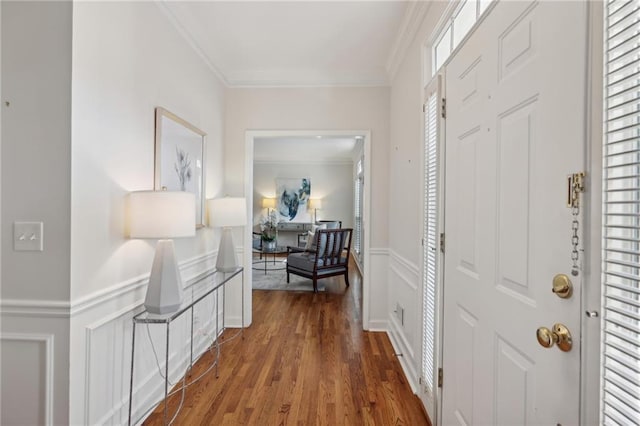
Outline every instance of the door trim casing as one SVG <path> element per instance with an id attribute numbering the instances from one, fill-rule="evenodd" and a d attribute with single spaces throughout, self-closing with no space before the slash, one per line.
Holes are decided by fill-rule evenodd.
<path id="1" fill-rule="evenodd" d="M 246 130 L 245 135 L 244 193 L 247 201 L 247 217 L 251 218 L 253 214 L 253 182 L 254 144 L 256 138 L 281 137 L 294 137 L 341 136 L 348 137 L 363 136 L 364 168 L 364 184 L 363 231 L 365 236 L 364 241 L 364 268 L 362 279 L 362 324 L 364 330 L 369 330 L 369 315 L 371 300 L 370 282 L 371 222 L 371 130 Z M 252 323 L 252 278 L 250 273 L 245 275 L 244 283 L 245 287 L 245 297 L 244 304 L 246 327 Z M 249 220 L 244 229 L 243 247 L 251 247 L 252 229 L 252 224 Z M 252 259 L 252 250 L 244 250 L 242 263 L 246 271 L 251 271 Z"/>
<path id="2" fill-rule="evenodd" d="M 585 66 L 587 75 L 585 115 L 585 150 L 585 169 L 587 173 L 586 192 L 582 195 L 586 207 L 584 213 L 584 270 L 582 298 L 582 311 L 602 311 L 601 280 L 602 242 L 602 152 L 603 130 L 604 38 L 603 17 L 604 9 L 603 2 L 588 2 L 587 11 L 587 60 Z M 589 318 L 583 314 L 581 322 L 582 350 L 581 354 L 580 395 L 580 424 L 600 424 L 601 401 L 600 397 L 602 361 L 601 328 L 601 314 L 596 318 Z"/>

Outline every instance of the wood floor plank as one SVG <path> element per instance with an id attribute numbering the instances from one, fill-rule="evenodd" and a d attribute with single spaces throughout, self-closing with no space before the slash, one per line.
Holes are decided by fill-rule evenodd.
<path id="1" fill-rule="evenodd" d="M 387 335 L 379 332 L 363 332 L 362 327 L 362 283 L 356 267 L 350 269 L 350 287 L 346 287 L 342 276 L 324 279 L 326 291 L 321 293 L 253 290 L 253 323 L 238 338 L 231 338 L 238 330 L 229 329 L 223 334 L 218 379 L 213 370 L 187 389 L 184 404 L 174 424 L 183 425 L 430 425 L 419 400 L 411 391 Z M 205 353 L 193 368 L 190 377 L 197 377 L 211 365 L 213 353 Z M 144 421 L 144 425 L 162 425 L 163 403 Z M 180 401 L 180 393 L 169 399 L 170 413 L 174 412 Z"/>

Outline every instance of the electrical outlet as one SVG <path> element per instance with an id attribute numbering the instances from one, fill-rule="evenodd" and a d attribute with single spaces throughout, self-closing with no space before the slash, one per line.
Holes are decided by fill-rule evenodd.
<path id="1" fill-rule="evenodd" d="M 43 222 L 14 222 L 14 251 L 43 251 Z"/>

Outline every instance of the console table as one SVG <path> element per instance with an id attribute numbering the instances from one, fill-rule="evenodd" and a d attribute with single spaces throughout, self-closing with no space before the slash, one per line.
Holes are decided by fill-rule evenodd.
<path id="1" fill-rule="evenodd" d="M 167 400 L 169 389 L 169 350 L 170 328 L 171 323 L 187 312 L 191 314 L 190 345 L 190 351 L 189 366 L 185 375 L 192 367 L 194 362 L 193 355 L 193 331 L 194 319 L 193 308 L 208 296 L 216 293 L 215 312 L 216 328 L 214 344 L 218 347 L 214 362 L 216 367 L 216 378 L 220 353 L 218 338 L 220 331 L 224 331 L 225 327 L 223 315 L 221 330 L 218 323 L 219 313 L 219 290 L 223 289 L 223 313 L 224 311 L 224 288 L 236 276 L 241 275 L 242 299 L 241 329 L 244 329 L 244 271 L 241 266 L 235 270 L 227 273 L 215 271 L 206 273 L 196 278 L 184 291 L 183 302 L 176 312 L 165 314 L 152 314 L 145 310 L 134 316 L 133 321 L 129 400 L 128 425 L 132 424 L 133 391 L 134 383 L 136 324 L 144 324 L 148 326 L 154 324 L 163 324 L 166 328 L 166 345 L 164 376 L 165 381 L 164 392 L 164 425 L 168 424 Z M 183 383 L 183 392 L 190 383 Z M 180 410 L 181 405 L 174 415 Z"/>
<path id="2" fill-rule="evenodd" d="M 298 246 L 298 235 L 305 232 L 312 230 L 312 223 L 300 222 L 280 222 L 277 224 L 277 228 L 279 235 L 279 245 L 284 246 Z"/>

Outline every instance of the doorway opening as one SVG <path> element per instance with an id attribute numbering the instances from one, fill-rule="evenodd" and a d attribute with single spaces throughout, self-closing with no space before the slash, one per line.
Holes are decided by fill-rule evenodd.
<path id="1" fill-rule="evenodd" d="M 278 178 L 311 178 L 311 209 L 307 212 L 302 212 L 305 218 L 299 223 L 306 224 L 324 219 L 341 219 L 337 217 L 330 217 L 340 213 L 334 202 L 325 204 L 323 196 L 329 201 L 339 199 L 336 195 L 332 195 L 320 181 L 314 186 L 314 176 L 302 176 L 305 170 L 297 163 L 295 152 L 310 148 L 304 157 L 318 169 L 324 163 L 319 158 L 321 154 L 314 155 L 310 144 L 304 145 L 305 141 L 325 141 L 330 154 L 331 146 L 347 140 L 353 141 L 362 148 L 353 150 L 351 178 L 346 183 L 350 196 L 348 200 L 350 215 L 345 221 L 354 231 L 354 237 L 359 226 L 359 253 L 355 253 L 353 245 L 350 255 L 356 262 L 362 276 L 362 323 L 365 330 L 369 329 L 369 268 L 370 202 L 371 198 L 369 185 L 363 184 L 370 181 L 371 167 L 371 140 L 370 131 L 364 130 L 283 131 L 275 130 L 258 130 L 245 132 L 245 195 L 248 207 L 247 217 L 254 218 L 255 213 L 264 215 L 263 202 L 268 206 L 277 202 L 264 201 L 276 196 L 276 175 L 270 176 L 271 183 L 256 185 L 254 179 L 256 171 L 253 167 L 259 166 L 259 173 L 264 174 L 268 162 L 277 162 L 281 165 L 291 165 L 291 172 L 280 169 Z M 244 239 L 243 265 L 246 271 L 251 271 L 253 264 L 253 235 L 255 223 L 252 218 L 245 228 Z M 245 298 L 244 303 L 246 323 L 251 324 L 253 278 L 248 272 L 245 276 Z M 282 236 L 284 242 L 298 244 L 298 232 L 289 233 Z M 290 148 L 290 152 L 275 153 L 263 148 L 277 145 Z M 360 216 L 356 217 L 355 195 L 360 195 L 361 203 Z M 355 194 L 354 183 L 358 179 L 362 181 L 361 194 Z M 357 165 L 359 161 L 363 172 L 358 176 Z M 331 163 L 330 157 L 325 157 L 324 164 Z M 321 204 L 321 208 L 313 208 L 314 201 L 316 205 Z M 342 161 L 334 158 L 333 164 Z M 319 190 L 314 193 L 314 188 L 324 188 Z"/>

